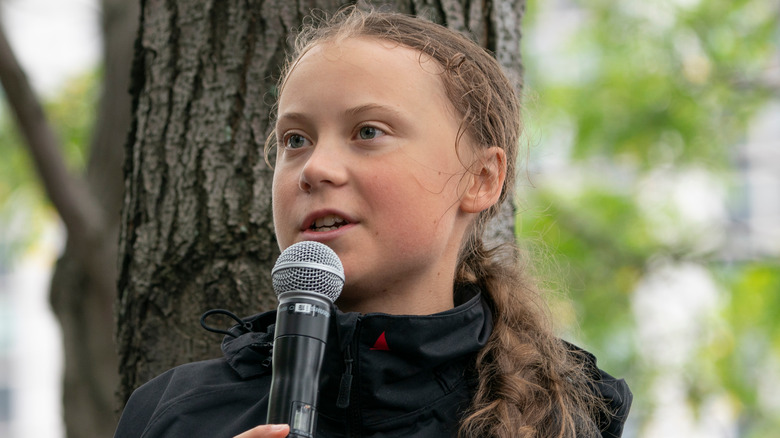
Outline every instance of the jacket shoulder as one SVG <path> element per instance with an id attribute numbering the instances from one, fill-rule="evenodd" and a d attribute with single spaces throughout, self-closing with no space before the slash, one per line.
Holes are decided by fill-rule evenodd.
<path id="1" fill-rule="evenodd" d="M 628 416 L 633 399 L 633 395 L 628 385 L 624 379 L 614 377 L 597 366 L 597 359 L 593 354 L 581 348 L 567 342 L 565 343 L 571 354 L 584 363 L 585 368 L 590 379 L 592 391 L 606 404 L 607 412 L 600 412 L 597 421 L 603 438 L 618 438 L 622 436 L 624 426 Z"/>
<path id="2" fill-rule="evenodd" d="M 236 423 L 228 413 L 244 411 L 266 400 L 261 394 L 266 394 L 271 379 L 253 379 L 249 381 L 242 379 L 230 366 L 225 359 L 215 359 L 181 365 L 154 378 L 134 391 L 123 410 L 114 438 L 126 438 L 174 436 L 184 436 L 188 433 L 197 436 L 232 436 L 249 428 L 244 424 Z M 257 407 L 261 412 L 263 407 Z"/>

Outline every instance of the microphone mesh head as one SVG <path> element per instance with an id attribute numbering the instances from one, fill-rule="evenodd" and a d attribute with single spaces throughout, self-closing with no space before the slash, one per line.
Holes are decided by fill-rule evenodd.
<path id="1" fill-rule="evenodd" d="M 277 296 L 285 292 L 294 291 L 306 291 L 324 295 L 332 301 L 336 300 L 340 294 L 344 283 L 344 271 L 341 261 L 333 250 L 322 243 L 311 241 L 303 241 L 290 246 L 281 253 L 272 271 L 272 280 L 273 288 Z"/>

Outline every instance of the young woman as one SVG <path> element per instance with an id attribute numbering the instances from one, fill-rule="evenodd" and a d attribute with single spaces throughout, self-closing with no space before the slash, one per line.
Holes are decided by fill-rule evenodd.
<path id="1" fill-rule="evenodd" d="M 350 9 L 303 32 L 280 85 L 275 139 L 268 143 L 276 148 L 273 194 L 274 226 L 281 250 L 300 241 L 319 241 L 334 249 L 344 265 L 346 281 L 330 334 L 320 387 L 317 437 L 619 437 L 632 399 L 626 384 L 597 369 L 594 357 L 556 338 L 539 292 L 523 273 L 514 248 L 486 248 L 481 238 L 485 225 L 512 191 L 520 127 L 519 103 L 513 88 L 494 59 L 473 42 L 443 27 L 418 18 Z M 264 425 L 271 372 L 268 363 L 275 311 L 250 318 L 253 330 L 238 325 L 222 344 L 226 358 L 181 366 L 138 388 L 126 407 L 116 437 L 200 436 L 219 437 L 285 437 L 290 429 L 284 425 Z"/>

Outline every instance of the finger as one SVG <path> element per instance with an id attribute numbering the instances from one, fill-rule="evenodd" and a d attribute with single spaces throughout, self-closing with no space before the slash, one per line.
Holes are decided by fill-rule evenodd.
<path id="1" fill-rule="evenodd" d="M 285 424 L 279 425 L 261 425 L 242 433 L 233 438 L 283 438 L 287 436 L 289 432 L 289 426 Z"/>

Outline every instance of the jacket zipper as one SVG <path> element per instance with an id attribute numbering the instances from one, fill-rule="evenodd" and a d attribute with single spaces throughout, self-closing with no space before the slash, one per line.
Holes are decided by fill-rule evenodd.
<path id="1" fill-rule="evenodd" d="M 347 421 L 347 436 L 353 438 L 359 438 L 361 435 L 359 406 L 357 393 L 350 383 L 348 395 L 349 402 L 346 413 Z M 359 368 L 357 362 L 359 350 L 360 328 L 360 319 L 358 319 L 355 328 L 353 338 L 350 344 L 351 347 L 354 347 L 354 356 L 350 355 L 350 363 L 349 370 L 351 371 L 350 382 L 355 381 L 359 381 Z M 347 350 L 351 354 L 349 346 Z"/>
<path id="2" fill-rule="evenodd" d="M 345 367 L 345 371 L 341 378 L 340 382 L 339 391 L 336 404 L 338 408 L 346 409 L 350 406 L 350 402 L 352 379 L 353 378 L 352 374 L 353 360 L 351 354 L 351 345 L 348 344 L 344 355 Z"/>

